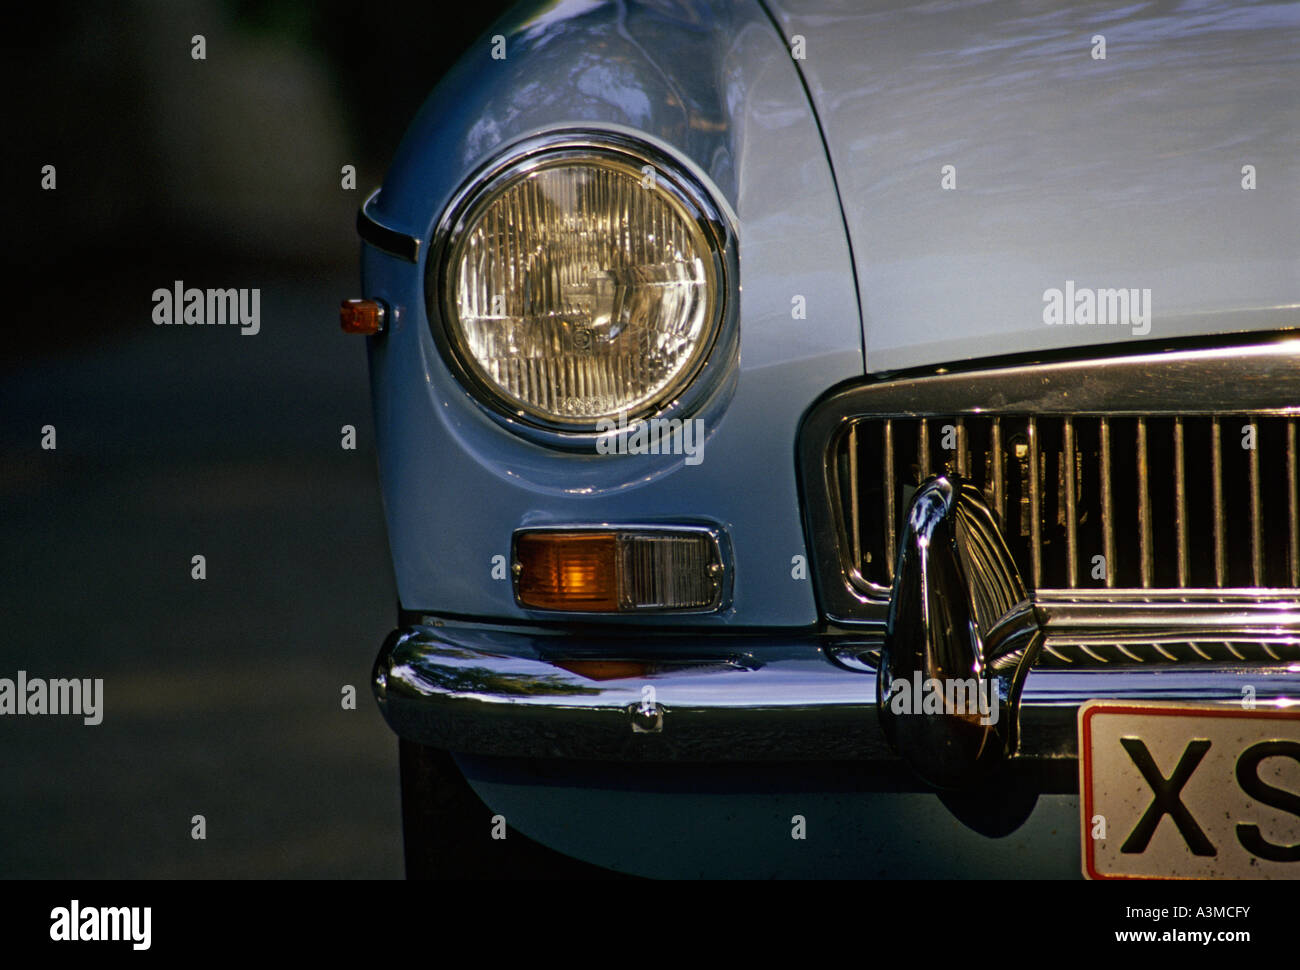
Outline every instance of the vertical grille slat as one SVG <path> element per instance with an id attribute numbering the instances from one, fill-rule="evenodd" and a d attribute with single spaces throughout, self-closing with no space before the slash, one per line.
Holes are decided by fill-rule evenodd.
<path id="1" fill-rule="evenodd" d="M 1153 579 L 1154 561 L 1152 515 L 1150 496 L 1147 427 L 1146 418 L 1138 418 L 1136 428 L 1137 468 L 1137 480 L 1139 535 L 1140 580 L 1142 588 L 1151 588 Z"/>
<path id="2" fill-rule="evenodd" d="M 1030 417 L 1027 423 L 1029 469 L 1028 484 L 1029 496 L 1031 574 L 1033 583 L 1036 589 L 1042 585 L 1042 559 L 1040 477 L 1041 472 L 1036 418 Z"/>
<path id="3" fill-rule="evenodd" d="M 1253 447 L 1247 449 L 1249 484 L 1249 503 L 1251 554 L 1251 581 L 1253 586 L 1262 586 L 1264 581 L 1264 557 L 1260 484 L 1260 449 L 1262 445 L 1260 438 L 1258 425 L 1252 422 L 1250 426 L 1253 438 Z"/>
<path id="4" fill-rule="evenodd" d="M 852 540 L 852 551 L 855 562 L 861 563 L 863 559 L 861 531 L 859 468 L 858 466 L 859 456 L 858 426 L 856 422 L 849 428 L 848 459 L 848 468 L 850 503 L 849 516 L 849 527 Z"/>
<path id="5" fill-rule="evenodd" d="M 1186 479 L 1185 434 L 1183 418 L 1175 418 L 1174 429 L 1175 472 L 1175 518 L 1177 553 L 1177 566 L 1178 586 L 1185 588 L 1189 585 L 1189 559 L 1187 525 L 1187 494 Z"/>
<path id="6" fill-rule="evenodd" d="M 1226 585 L 1225 511 L 1223 503 L 1223 459 L 1221 433 L 1221 421 L 1217 416 L 1212 419 L 1211 432 L 1211 472 L 1213 495 L 1212 507 L 1214 543 L 1214 575 L 1215 585 L 1220 588 Z"/>
<path id="7" fill-rule="evenodd" d="M 893 421 L 885 420 L 883 431 L 883 448 L 884 452 L 883 469 L 883 496 L 886 542 L 886 559 L 885 570 L 888 581 L 892 584 L 896 554 L 896 530 L 899 514 L 895 491 L 896 472 L 893 431 Z"/>
<path id="8" fill-rule="evenodd" d="M 983 491 L 1026 581 L 1035 589 L 1062 590 L 1111 588 L 1153 590 L 1259 587 L 1300 589 L 1300 454 L 1295 417 L 1239 414 L 1129 416 L 1120 414 L 897 414 L 855 419 L 839 440 L 844 555 L 857 564 L 857 574 L 874 587 L 886 589 L 892 584 L 902 517 L 916 488 L 934 474 L 957 474 Z"/>
<path id="9" fill-rule="evenodd" d="M 999 522 L 1006 523 L 1006 495 L 1004 478 L 1005 468 L 1005 457 L 1002 444 L 1001 418 L 993 418 L 990 434 L 990 453 L 989 462 L 991 466 L 992 484 L 992 505 L 997 514 Z"/>
<path id="10" fill-rule="evenodd" d="M 1063 453 L 1064 457 L 1062 475 L 1064 479 L 1067 570 L 1067 584 L 1070 589 L 1078 586 L 1078 516 L 1076 486 L 1076 453 L 1074 427 L 1072 418 L 1066 418 L 1063 423 Z"/>
<path id="11" fill-rule="evenodd" d="M 1296 419 L 1288 419 L 1286 426 L 1286 478 L 1288 494 L 1288 518 L 1289 522 L 1288 537 L 1289 580 L 1292 587 L 1300 587 L 1300 482 L 1298 474 L 1297 436 Z"/>
<path id="12" fill-rule="evenodd" d="M 1102 418 L 1099 424 L 1100 446 L 1100 476 L 1102 507 L 1102 516 L 1104 533 L 1103 552 L 1107 587 L 1115 587 L 1117 569 L 1112 478 L 1112 461 L 1110 423 L 1108 418 Z"/>

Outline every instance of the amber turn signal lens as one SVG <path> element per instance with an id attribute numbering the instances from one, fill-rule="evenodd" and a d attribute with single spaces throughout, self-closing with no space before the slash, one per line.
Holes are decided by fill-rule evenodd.
<path id="1" fill-rule="evenodd" d="M 612 612 L 618 609 L 617 580 L 618 541 L 615 533 L 583 533 L 542 532 L 519 534 L 516 544 L 516 561 L 518 569 L 516 591 L 520 603 L 537 609 L 594 612 Z"/>
<path id="2" fill-rule="evenodd" d="M 386 316 L 386 310 L 383 304 L 375 300 L 363 299 L 349 299 L 342 302 L 340 309 L 341 329 L 346 333 L 372 335 L 380 333 L 383 329 Z"/>

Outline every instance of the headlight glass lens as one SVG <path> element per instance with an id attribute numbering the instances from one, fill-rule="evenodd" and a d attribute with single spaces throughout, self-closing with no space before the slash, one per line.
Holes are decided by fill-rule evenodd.
<path id="1" fill-rule="evenodd" d="M 442 303 L 447 336 L 465 371 L 511 413 L 576 430 L 593 428 L 598 420 L 625 414 L 629 421 L 665 407 L 693 378 L 709 353 L 720 323 L 721 265 L 698 208 L 660 171 L 619 153 L 574 155 L 572 151 L 531 158 L 495 178 L 452 224 Z"/>

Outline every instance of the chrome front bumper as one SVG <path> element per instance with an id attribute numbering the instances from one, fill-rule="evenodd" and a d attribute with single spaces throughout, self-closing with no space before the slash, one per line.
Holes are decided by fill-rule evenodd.
<path id="1" fill-rule="evenodd" d="M 465 754 L 623 761 L 893 760 L 895 756 L 884 736 L 877 710 L 877 660 L 883 640 L 872 636 L 792 633 L 780 636 L 694 635 L 595 638 L 426 621 L 431 623 L 395 630 L 384 643 L 374 669 L 373 688 L 386 721 L 401 738 Z M 1017 760 L 1070 759 L 1076 755 L 1076 709 L 1089 699 L 1137 701 L 1165 700 L 1225 706 L 1241 705 L 1244 686 L 1253 687 L 1257 707 L 1300 699 L 1300 663 L 1264 665 L 1178 665 L 1122 669 L 1030 669 L 1020 696 Z M 613 659 L 643 663 L 646 669 L 605 680 L 583 674 L 583 663 Z"/>
<path id="2" fill-rule="evenodd" d="M 431 618 L 390 635 L 375 665 L 374 690 L 388 723 L 403 738 L 466 754 L 632 761 L 904 760 L 929 783 L 953 788 L 975 784 L 1005 758 L 1026 762 L 1075 758 L 1077 708 L 1091 700 L 1276 707 L 1300 704 L 1300 587 L 1295 586 L 1300 545 L 1300 492 L 1296 492 L 1296 427 L 1300 342 L 1287 330 L 1247 345 L 957 373 L 856 385 L 836 391 L 813 410 L 800 432 L 800 460 L 818 600 L 830 632 L 648 634 L 623 628 L 604 634 L 492 628 Z M 1041 474 L 1026 479 L 1032 549 L 1024 575 L 1003 534 L 1007 500 L 1001 474 L 993 474 L 991 494 L 972 479 L 965 456 L 933 475 L 927 442 L 910 499 L 894 495 L 892 436 L 882 432 L 887 541 L 882 545 L 892 585 L 864 584 L 857 526 L 862 489 L 850 454 L 848 511 L 839 498 L 841 470 L 832 443 L 862 417 L 922 418 L 920 441 L 928 442 L 928 412 L 914 410 L 921 399 L 957 423 L 986 413 L 1073 416 L 1237 414 L 1241 408 L 1285 422 L 1285 440 L 1275 457 L 1288 485 L 1274 515 L 1289 542 L 1265 546 L 1256 448 L 1248 521 L 1255 585 L 1233 588 L 1219 568 L 1214 589 L 1191 588 L 1180 566 L 1177 586 L 1158 586 L 1144 565 L 1141 588 L 1089 587 L 1078 583 L 1077 476 L 1067 471 L 1059 504 L 1067 528 L 1068 586 L 1040 588 Z M 975 717 L 965 704 L 889 703 L 921 695 L 921 686 L 973 681 L 981 696 L 1000 699 L 1001 720 Z M 1146 458 L 1139 457 L 1141 560 L 1154 560 Z M 1260 563 L 1268 549 L 1285 551 L 1286 569 L 1267 585 Z M 1115 544 L 1112 500 L 1100 499 L 1104 549 Z M 1183 523 L 1186 462 L 1178 458 L 1174 506 Z M 1225 556 L 1222 497 L 1215 499 L 1215 557 Z M 1191 555 L 1184 527 L 1171 552 L 1181 563 Z M 1079 452 L 1070 437 L 1059 466 L 1073 469 Z M 989 444 L 999 470 L 1004 449 Z"/>

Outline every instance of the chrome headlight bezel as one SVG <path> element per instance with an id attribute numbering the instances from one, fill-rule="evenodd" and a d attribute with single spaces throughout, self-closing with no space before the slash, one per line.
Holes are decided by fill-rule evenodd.
<path id="1" fill-rule="evenodd" d="M 707 335 L 701 338 L 701 348 L 688 367 L 655 396 L 625 417 L 629 431 L 648 419 L 681 416 L 696 412 L 716 389 L 735 358 L 737 345 L 738 268 L 735 230 L 730 216 L 715 200 L 718 196 L 687 164 L 647 141 L 619 132 L 596 129 L 556 131 L 515 142 L 467 178 L 446 205 L 435 230 L 425 269 L 425 305 L 432 338 L 448 368 L 473 400 L 499 422 L 534 441 L 556 447 L 587 449 L 602 435 L 597 419 L 561 419 L 517 407 L 472 366 L 453 323 L 455 312 L 453 242 L 480 205 L 523 174 L 556 161 L 606 159 L 641 169 L 652 166 L 657 184 L 691 217 L 708 245 L 709 268 L 718 284 Z M 617 411 L 609 419 L 620 420 Z"/>

